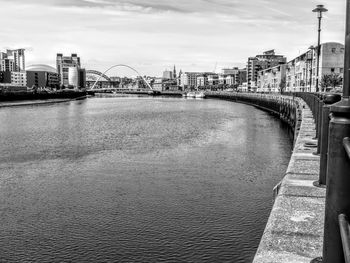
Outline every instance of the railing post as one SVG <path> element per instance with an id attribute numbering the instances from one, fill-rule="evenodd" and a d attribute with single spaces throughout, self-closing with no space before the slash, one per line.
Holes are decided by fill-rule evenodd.
<path id="1" fill-rule="evenodd" d="M 323 99 L 323 95 L 319 95 L 318 100 L 318 104 L 317 113 L 318 111 L 317 130 L 318 135 L 317 137 L 318 139 L 316 155 L 320 154 L 321 141 L 322 131 L 322 126 L 323 110 L 323 106 L 324 104 Z"/>
<path id="2" fill-rule="evenodd" d="M 347 154 L 343 145 L 343 139 L 350 135 L 350 102 L 349 100 L 350 86 L 350 0 L 347 0 L 346 13 L 346 22 L 345 45 L 344 64 L 343 97 L 341 101 L 334 104 L 330 107 L 331 117 L 329 128 L 328 157 L 326 201 L 326 205 L 324 231 L 323 254 L 323 263 L 344 263 L 344 257 L 338 221 L 339 214 L 350 215 L 350 163 Z"/>
<path id="3" fill-rule="evenodd" d="M 319 180 L 314 183 L 315 186 L 321 186 L 321 187 L 326 185 L 327 166 L 328 148 L 328 139 L 329 121 L 330 105 L 340 101 L 341 97 L 340 95 L 336 94 L 329 94 L 324 96 L 323 103 L 324 105 L 322 109 L 321 131 L 319 139 L 320 149 L 320 165 Z"/>

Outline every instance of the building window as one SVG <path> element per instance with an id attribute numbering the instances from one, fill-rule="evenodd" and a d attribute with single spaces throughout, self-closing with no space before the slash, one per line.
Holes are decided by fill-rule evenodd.
<path id="1" fill-rule="evenodd" d="M 335 68 L 331 68 L 331 72 L 334 73 L 335 72 Z"/>
<path id="2" fill-rule="evenodd" d="M 331 51 L 332 53 L 336 53 L 336 48 L 332 48 Z"/>
<path id="3" fill-rule="evenodd" d="M 340 68 L 340 73 L 343 73 L 343 68 Z"/>

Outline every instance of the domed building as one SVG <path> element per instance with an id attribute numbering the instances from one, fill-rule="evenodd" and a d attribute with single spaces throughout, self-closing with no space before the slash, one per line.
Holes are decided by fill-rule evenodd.
<path id="1" fill-rule="evenodd" d="M 58 89 L 60 86 L 60 79 L 56 69 L 48 65 L 42 64 L 37 64 L 35 65 L 31 65 L 26 68 L 27 78 L 27 86 L 31 88 L 33 87 L 40 88 L 38 87 L 45 88 L 53 88 Z"/>

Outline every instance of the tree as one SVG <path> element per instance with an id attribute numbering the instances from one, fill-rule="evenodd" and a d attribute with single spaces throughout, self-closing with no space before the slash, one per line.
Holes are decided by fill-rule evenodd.
<path id="1" fill-rule="evenodd" d="M 286 77 L 282 77 L 282 78 L 279 84 L 280 93 L 283 93 L 285 91 L 286 85 Z"/>
<path id="2" fill-rule="evenodd" d="M 340 75 L 338 74 L 334 74 L 335 73 L 331 74 L 327 74 L 322 76 L 321 82 L 321 86 L 324 92 L 328 87 L 336 88 L 334 87 L 339 86 L 342 84 L 342 79 Z"/>

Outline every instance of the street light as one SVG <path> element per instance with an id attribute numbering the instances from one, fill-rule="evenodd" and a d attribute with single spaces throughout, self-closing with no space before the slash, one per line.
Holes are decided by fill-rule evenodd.
<path id="1" fill-rule="evenodd" d="M 324 9 L 324 5 L 317 5 L 317 7 L 311 11 L 317 13 L 318 21 L 318 42 L 316 50 L 317 50 L 317 61 L 316 78 L 316 92 L 320 91 L 319 90 L 319 66 L 320 48 L 320 39 L 321 25 L 322 13 L 328 11 L 325 7 Z"/>

